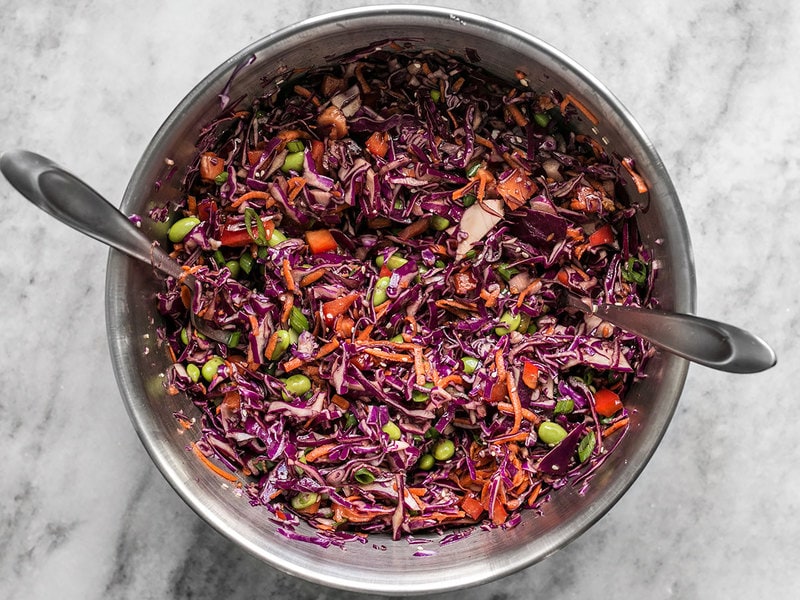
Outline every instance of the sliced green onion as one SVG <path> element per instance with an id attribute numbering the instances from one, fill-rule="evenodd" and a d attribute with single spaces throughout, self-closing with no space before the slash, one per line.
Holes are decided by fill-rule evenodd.
<path id="1" fill-rule="evenodd" d="M 463 198 L 463 206 L 466 207 L 472 206 L 477 200 L 477 198 L 474 194 L 470 193 L 467 193 Z"/>
<path id="2" fill-rule="evenodd" d="M 545 113 L 534 113 L 534 120 L 538 125 L 542 127 L 546 127 L 549 123 L 551 119 L 549 115 Z"/>
<path id="3" fill-rule="evenodd" d="M 270 247 L 274 247 L 287 240 L 288 239 L 284 233 L 277 229 L 274 229 L 270 237 L 267 242 Z"/>
<path id="4" fill-rule="evenodd" d="M 246 252 L 239 259 L 239 265 L 242 271 L 246 274 L 250 274 L 255 261 L 252 255 Z"/>
<path id="5" fill-rule="evenodd" d="M 466 173 L 467 177 L 471 177 L 475 176 L 477 172 L 480 168 L 481 167 L 481 163 L 480 162 L 476 162 L 471 165 L 467 168 Z"/>
<path id="6" fill-rule="evenodd" d="M 241 332 L 237 330 L 233 332 L 229 335 L 228 341 L 226 345 L 230 348 L 236 347 L 238 344 L 241 336 Z"/>
<path id="7" fill-rule="evenodd" d="M 595 447 L 596 441 L 594 433 L 590 430 L 582 439 L 578 447 L 578 458 L 581 463 L 585 462 L 591 455 Z"/>
<path id="8" fill-rule="evenodd" d="M 227 181 L 229 176 L 227 171 L 223 171 L 214 178 L 215 183 L 219 185 L 221 185 Z"/>
<path id="9" fill-rule="evenodd" d="M 474 373 L 481 364 L 477 358 L 469 356 L 464 356 L 461 360 L 463 364 L 463 369 L 465 374 L 469 375 Z"/>
<path id="10" fill-rule="evenodd" d="M 647 265 L 634 257 L 630 257 L 621 270 L 621 276 L 623 280 L 630 283 L 643 284 L 647 281 Z"/>
<path id="11" fill-rule="evenodd" d="M 354 473 L 354 477 L 360 484 L 364 485 L 368 485 L 374 482 L 375 478 L 374 474 L 365 468 L 361 468 Z"/>
<path id="12" fill-rule="evenodd" d="M 496 267 L 497 273 L 505 280 L 503 281 L 509 282 L 511 278 L 515 275 L 519 273 L 519 269 L 510 266 L 507 264 L 503 263 Z"/>
<path id="13" fill-rule="evenodd" d="M 265 246 L 268 242 L 266 231 L 263 222 L 255 210 L 247 206 L 244 213 L 244 220 L 246 229 L 248 234 L 255 243 L 260 246 Z"/>
<path id="14" fill-rule="evenodd" d="M 319 494 L 315 492 L 300 492 L 291 499 L 291 505 L 296 510 L 302 510 L 313 506 L 319 499 Z"/>
<path id="15" fill-rule="evenodd" d="M 512 331 L 516 331 L 519 327 L 521 322 L 521 317 L 519 313 L 515 315 L 508 311 L 506 311 L 501 316 L 499 320 L 504 325 L 497 326 L 494 330 L 497 335 L 505 335 Z"/>
<path id="16" fill-rule="evenodd" d="M 571 399 L 563 399 L 557 401 L 554 410 L 554 414 L 567 414 L 572 412 L 574 408 L 574 401 Z"/>

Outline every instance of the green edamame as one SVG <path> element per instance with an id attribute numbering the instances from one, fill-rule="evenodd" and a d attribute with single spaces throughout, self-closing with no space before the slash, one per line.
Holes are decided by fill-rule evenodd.
<path id="1" fill-rule="evenodd" d="M 464 373 L 468 375 L 473 374 L 477 369 L 480 365 L 480 362 L 476 357 L 466 356 L 461 359 L 462 361 Z"/>
<path id="2" fill-rule="evenodd" d="M 200 220 L 196 217 L 185 217 L 175 222 L 168 230 L 168 237 L 171 242 L 176 243 L 182 242 L 185 237 L 190 233 L 192 229 L 200 223 Z"/>
<path id="3" fill-rule="evenodd" d="M 399 440 L 402 434 L 400 428 L 396 424 L 392 422 L 388 422 L 382 427 L 382 431 L 388 435 L 391 440 Z"/>
<path id="4" fill-rule="evenodd" d="M 561 441 L 567 436 L 567 431 L 560 425 L 551 421 L 543 421 L 539 426 L 537 430 L 538 436 L 541 441 L 551 446 L 558 444 Z"/>
<path id="5" fill-rule="evenodd" d="M 201 367 L 201 373 L 204 379 L 208 382 L 212 382 L 217 375 L 219 368 L 225 364 L 225 360 L 218 356 L 213 356 Z"/>
<path id="6" fill-rule="evenodd" d="M 287 378 L 284 382 L 287 392 L 294 396 L 301 396 L 308 392 L 311 388 L 311 381 L 306 375 L 300 374 L 296 374 Z"/>
<path id="7" fill-rule="evenodd" d="M 448 439 L 442 439 L 436 443 L 433 449 L 433 457 L 438 461 L 444 461 L 452 458 L 455 452 L 455 447 L 453 442 Z"/>
<path id="8" fill-rule="evenodd" d="M 304 152 L 300 151 L 301 152 L 292 152 L 287 155 L 281 168 L 282 171 L 287 174 L 291 171 L 302 172 L 304 160 Z"/>
<path id="9" fill-rule="evenodd" d="M 291 337 L 289 331 L 285 330 L 278 330 L 276 333 L 276 343 L 275 348 L 270 359 L 275 360 L 279 359 L 284 354 L 291 344 Z"/>
<path id="10" fill-rule="evenodd" d="M 382 277 L 377 280 L 373 294 L 372 301 L 374 306 L 378 306 L 387 300 L 388 300 L 387 290 L 390 284 L 391 280 L 389 277 Z"/>
<path id="11" fill-rule="evenodd" d="M 192 382 L 197 383 L 201 375 L 200 370 L 195 364 L 191 363 L 186 366 L 186 370 L 187 374 L 192 381 Z"/>
<path id="12" fill-rule="evenodd" d="M 499 320 L 504 325 L 497 326 L 494 331 L 498 335 L 505 335 L 511 331 L 515 331 L 519 328 L 521 321 L 520 313 L 515 315 L 507 311 L 501 315 Z"/>
<path id="13" fill-rule="evenodd" d="M 428 471 L 432 469 L 435 463 L 434 457 L 430 454 L 425 454 L 420 457 L 418 464 L 418 466 L 421 470 Z"/>

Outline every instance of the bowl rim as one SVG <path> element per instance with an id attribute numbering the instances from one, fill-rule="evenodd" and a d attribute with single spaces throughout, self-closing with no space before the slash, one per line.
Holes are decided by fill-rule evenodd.
<path id="1" fill-rule="evenodd" d="M 106 323 L 111 357 L 118 386 L 127 411 L 141 442 L 161 473 L 186 504 L 207 523 L 220 533 L 250 553 L 281 571 L 314 583 L 357 592 L 406 595 L 450 591 L 496 580 L 535 563 L 579 537 L 611 509 L 637 479 L 657 449 L 673 416 L 686 380 L 689 363 L 676 357 L 677 375 L 674 385 L 676 399 L 665 423 L 639 464 L 616 489 L 607 504 L 584 520 L 579 528 L 557 538 L 550 552 L 533 554 L 522 560 L 508 561 L 493 568 L 488 576 L 479 568 L 456 583 L 434 578 L 399 590 L 387 589 L 387 582 L 376 581 L 354 585 L 343 572 L 339 578 L 324 577 L 318 574 L 313 565 L 298 565 L 280 554 L 266 551 L 228 528 L 210 507 L 202 502 L 195 489 L 182 480 L 159 450 L 159 439 L 149 430 L 145 405 L 132 393 L 134 376 L 125 369 L 125 347 L 129 339 L 115 327 L 115 323 L 127 308 L 121 295 L 113 291 L 124 288 L 124 282 L 133 261 L 115 250 L 109 250 L 106 279 Z M 588 85 L 601 99 L 612 107 L 625 126 L 648 153 L 657 177 L 665 186 L 665 194 L 671 198 L 679 237 L 686 242 L 687 275 L 686 288 L 675 296 L 676 308 L 683 312 L 694 313 L 696 301 L 696 276 L 688 229 L 678 197 L 671 180 L 654 146 L 630 113 L 605 85 L 574 60 L 540 38 L 497 20 L 461 10 L 421 5 L 390 4 L 339 10 L 312 17 L 280 29 L 249 44 L 208 73 L 174 108 L 148 144 L 132 174 L 122 202 L 123 209 L 133 193 L 136 182 L 142 179 L 145 160 L 190 106 L 212 86 L 218 87 L 221 74 L 245 61 L 258 50 L 324 26 L 356 18 L 373 18 L 381 16 L 405 16 L 418 19 L 433 18 L 457 20 L 481 30 L 502 33 L 555 59 Z"/>

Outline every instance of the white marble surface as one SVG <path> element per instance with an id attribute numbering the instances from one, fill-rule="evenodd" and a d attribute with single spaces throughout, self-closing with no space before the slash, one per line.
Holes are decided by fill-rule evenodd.
<path id="1" fill-rule="evenodd" d="M 800 208 L 800 123 L 797 100 L 800 95 L 800 5 L 790 0 L 755 3 L 721 0 L 678 3 L 462 0 L 433 3 L 487 14 L 536 34 L 573 57 L 606 83 L 635 115 L 659 149 L 683 201 L 696 255 L 700 313 L 748 327 L 765 336 L 779 352 L 779 366 L 758 376 L 735 376 L 692 367 L 678 412 L 658 452 L 632 489 L 594 528 L 550 559 L 502 580 L 448 598 L 681 598 L 796 598 L 800 584 L 800 472 L 798 468 L 797 373 L 800 362 L 800 268 L 798 264 Z M 106 346 L 103 303 L 106 250 L 28 206 L 4 181 L 0 183 L 0 435 L 0 597 L 8 599 L 227 598 L 356 598 L 351 594 L 318 588 L 265 567 L 207 527 L 174 493 L 149 460 L 130 425 L 115 384 Z M 89 1 L 15 2 L 0 0 L 0 149 L 30 147 L 66 164 L 110 198 L 119 199 L 135 163 L 152 134 L 189 87 L 247 42 L 308 16 L 359 3 L 352 0 L 246 4 L 175 2 L 102 3 Z"/>

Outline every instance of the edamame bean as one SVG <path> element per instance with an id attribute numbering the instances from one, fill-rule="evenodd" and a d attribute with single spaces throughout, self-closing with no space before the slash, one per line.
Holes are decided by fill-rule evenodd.
<path id="1" fill-rule="evenodd" d="M 282 171 L 287 174 L 291 171 L 302 172 L 304 159 L 304 152 L 300 151 L 301 152 L 292 152 L 287 155 L 281 168 Z"/>
<path id="2" fill-rule="evenodd" d="M 501 315 L 499 321 L 505 325 L 497 326 L 494 331 L 498 335 L 504 335 L 512 331 L 516 331 L 520 325 L 521 321 L 521 316 L 518 314 L 515 315 L 507 311 Z"/>
<path id="3" fill-rule="evenodd" d="M 192 382 L 197 383 L 201 375 L 200 370 L 195 364 L 191 363 L 186 366 L 186 370 L 187 374 L 192 381 Z"/>
<path id="4" fill-rule="evenodd" d="M 406 342 L 402 334 L 399 334 L 390 339 L 391 342 L 396 343 L 402 343 Z"/>
<path id="5" fill-rule="evenodd" d="M 448 439 L 443 439 L 436 443 L 433 449 L 433 457 L 438 461 L 444 461 L 450 459 L 454 455 L 455 449 L 454 443 Z"/>
<path id="6" fill-rule="evenodd" d="M 550 121 L 550 116 L 545 113 L 534 113 L 534 120 L 539 126 L 544 127 L 548 125 Z"/>
<path id="7" fill-rule="evenodd" d="M 435 458 L 430 454 L 422 455 L 418 463 L 418 466 L 421 470 L 428 471 L 432 469 L 435 463 Z"/>
<path id="8" fill-rule="evenodd" d="M 213 356 L 201 367 L 201 373 L 204 379 L 208 382 L 212 382 L 217 375 L 219 368 L 225 364 L 225 360 L 218 356 Z"/>
<path id="9" fill-rule="evenodd" d="M 382 431 L 388 435 L 391 440 L 399 440 L 402 434 L 400 428 L 396 424 L 392 422 L 388 422 L 382 427 Z"/>
<path id="10" fill-rule="evenodd" d="M 431 218 L 430 225 L 434 230 L 439 231 L 443 231 L 449 227 L 450 227 L 450 221 L 446 218 L 439 215 L 435 215 Z"/>
<path id="11" fill-rule="evenodd" d="M 474 373 L 480 365 L 480 361 L 474 357 L 466 356 L 461 359 L 463 364 L 463 369 L 465 374 L 469 375 Z"/>
<path id="12" fill-rule="evenodd" d="M 418 390 L 414 390 L 412 393 L 412 400 L 419 403 L 423 402 L 427 402 L 430 396 L 430 392 L 425 392 Z M 433 383 L 427 382 L 422 386 L 429 390 L 433 388 Z"/>
<path id="13" fill-rule="evenodd" d="M 275 348 L 270 359 L 275 360 L 279 359 L 286 351 L 289 347 L 291 342 L 291 337 L 289 331 L 283 330 L 278 330 L 276 333 L 276 343 Z"/>
<path id="14" fill-rule="evenodd" d="M 180 336 L 181 341 L 184 345 L 188 345 L 189 341 L 189 337 L 187 329 L 185 327 L 181 329 Z"/>
<path id="15" fill-rule="evenodd" d="M 306 375 L 300 374 L 296 374 L 287 378 L 284 382 L 287 392 L 295 396 L 301 396 L 306 393 L 311 389 L 311 381 Z"/>
<path id="16" fill-rule="evenodd" d="M 567 436 L 567 431 L 560 425 L 551 421 L 543 421 L 538 427 L 537 431 L 539 439 L 546 444 L 552 446 L 557 444 Z"/>
<path id="17" fill-rule="evenodd" d="M 182 241 L 191 231 L 196 226 L 201 222 L 197 217 L 185 217 L 175 222 L 168 230 L 168 237 L 171 242 L 178 243 Z"/>
<path id="18" fill-rule="evenodd" d="M 439 102 L 440 98 L 441 98 L 441 94 L 439 90 L 434 89 L 430 91 L 430 96 L 434 103 Z"/>
<path id="19" fill-rule="evenodd" d="M 291 499 L 291 506 L 296 510 L 302 510 L 310 507 L 316 503 L 319 499 L 318 493 L 314 492 L 300 492 Z"/>
<path id="20" fill-rule="evenodd" d="M 388 299 L 387 290 L 390 284 L 391 279 L 388 277 L 382 277 L 377 280 L 373 293 L 372 301 L 374 306 L 379 306 Z"/>
<path id="21" fill-rule="evenodd" d="M 408 260 L 397 254 L 393 254 L 385 263 L 388 269 L 393 270 L 400 268 L 408 262 Z"/>
<path id="22" fill-rule="evenodd" d="M 287 143 L 286 148 L 290 153 L 294 153 L 301 152 L 305 149 L 303 143 L 299 140 L 293 140 Z"/>

